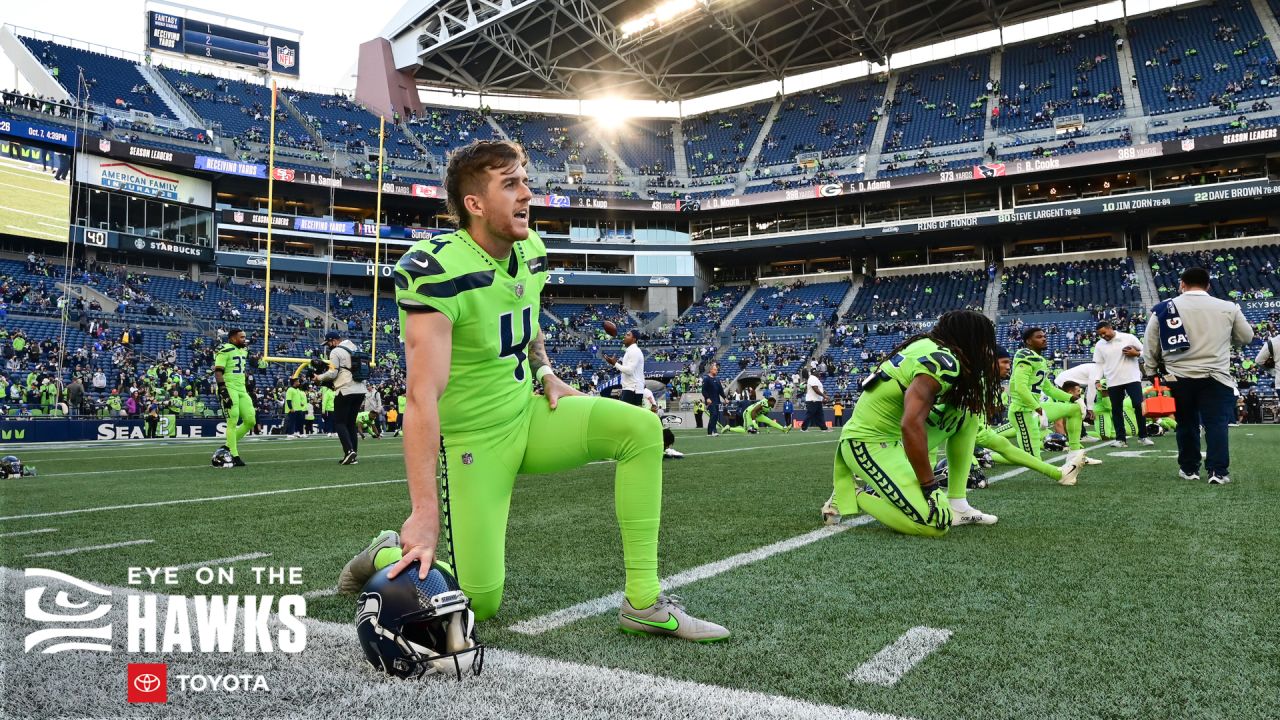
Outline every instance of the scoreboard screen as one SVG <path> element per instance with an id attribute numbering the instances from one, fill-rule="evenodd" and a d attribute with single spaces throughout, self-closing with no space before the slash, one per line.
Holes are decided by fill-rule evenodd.
<path id="1" fill-rule="evenodd" d="M 269 72 L 295 77 L 299 77 L 299 43 L 295 40 L 287 40 L 247 31 L 222 26 L 165 13 L 148 11 L 148 48 L 265 70 Z"/>

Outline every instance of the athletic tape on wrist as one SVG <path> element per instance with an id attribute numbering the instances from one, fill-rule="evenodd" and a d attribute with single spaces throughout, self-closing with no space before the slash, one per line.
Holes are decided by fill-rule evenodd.
<path id="1" fill-rule="evenodd" d="M 535 374 L 536 380 L 540 383 L 545 385 L 545 381 L 544 378 L 549 375 L 554 375 L 554 371 L 552 367 L 548 365 L 544 365 L 539 367 Z"/>

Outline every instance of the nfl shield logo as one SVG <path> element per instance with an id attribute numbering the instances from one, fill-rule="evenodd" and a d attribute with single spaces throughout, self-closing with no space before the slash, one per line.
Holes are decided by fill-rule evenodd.
<path id="1" fill-rule="evenodd" d="M 106 139 L 99 139 L 98 143 L 98 147 L 101 152 L 110 152 L 112 144 L 110 140 Z"/>
<path id="2" fill-rule="evenodd" d="M 461 458 L 464 465 L 471 465 L 474 461 L 473 455 L 468 452 L 462 455 Z"/>
<path id="3" fill-rule="evenodd" d="M 296 54 L 294 48 L 287 46 L 276 46 L 276 61 L 278 66 L 286 69 L 294 67 L 296 60 Z"/>
<path id="4" fill-rule="evenodd" d="M 237 211 L 232 214 L 235 224 L 242 224 L 244 220 L 245 216 L 243 212 Z"/>
<path id="5" fill-rule="evenodd" d="M 1184 138 L 1181 142 L 1181 147 L 1182 151 L 1187 152 L 1194 150 L 1196 145 L 1194 138 Z"/>
<path id="6" fill-rule="evenodd" d="M 514 293 L 517 298 L 523 297 L 524 287 L 523 283 L 517 283 L 512 288 Z"/>

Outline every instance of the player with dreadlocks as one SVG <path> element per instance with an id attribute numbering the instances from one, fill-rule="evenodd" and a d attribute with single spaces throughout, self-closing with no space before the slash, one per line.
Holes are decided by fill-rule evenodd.
<path id="1" fill-rule="evenodd" d="M 870 513 L 887 527 L 905 534 L 939 537 L 953 524 L 970 523 L 964 517 L 984 514 L 971 507 L 966 498 L 966 483 L 972 463 L 977 429 L 999 404 L 999 379 L 994 325 L 981 313 L 963 310 L 945 313 L 927 334 L 911 337 L 898 346 L 862 384 L 862 392 L 848 424 L 843 428 L 833 470 L 833 494 L 822 512 L 827 522 L 838 522 L 841 508 Z M 947 490 L 941 490 L 933 475 L 932 450 L 944 445 L 950 471 Z M 865 489 L 855 487 L 854 476 L 867 485 Z"/>

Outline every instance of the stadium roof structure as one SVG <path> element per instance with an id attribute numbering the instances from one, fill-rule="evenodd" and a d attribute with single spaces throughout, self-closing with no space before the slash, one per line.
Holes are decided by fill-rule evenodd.
<path id="1" fill-rule="evenodd" d="M 663 4 L 661 0 L 409 0 L 381 33 L 392 43 L 397 66 L 412 71 L 421 84 L 474 92 L 572 98 L 619 96 L 638 99 L 677 101 L 861 60 L 883 63 L 891 54 L 1097 4 L 1096 0 L 667 0 L 668 6 L 683 6 L 686 10 L 669 21 L 629 34 L 624 27 Z"/>

